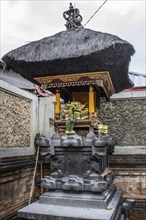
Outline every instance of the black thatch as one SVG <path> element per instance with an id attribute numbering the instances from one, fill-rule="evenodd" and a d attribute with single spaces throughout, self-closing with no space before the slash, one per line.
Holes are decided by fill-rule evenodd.
<path id="1" fill-rule="evenodd" d="M 62 74 L 77 73 L 85 72 L 104 71 L 109 71 L 116 91 L 117 92 L 130 87 L 134 85 L 129 81 L 128 73 L 128 69 L 131 56 L 135 52 L 132 45 L 116 36 L 110 34 L 98 32 L 89 29 L 80 28 L 61 32 L 53 36 L 44 38 L 38 41 L 32 42 L 14 50 L 6 54 L 2 59 L 13 71 L 20 73 L 24 77 L 32 81 L 32 78 L 36 77 Z"/>

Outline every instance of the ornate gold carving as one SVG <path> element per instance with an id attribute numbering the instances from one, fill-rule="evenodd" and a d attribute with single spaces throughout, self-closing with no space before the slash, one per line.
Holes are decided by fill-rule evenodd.
<path id="1" fill-rule="evenodd" d="M 59 83 L 55 83 L 49 84 L 46 86 L 49 88 L 59 88 L 64 87 L 77 86 L 84 85 L 82 86 L 87 85 L 97 85 L 103 87 L 103 80 L 98 80 L 94 81 L 79 81 L 75 82 L 77 81 L 73 82 L 68 82 L 64 83 L 66 82 L 62 83 L 63 82 Z"/>
<path id="2" fill-rule="evenodd" d="M 43 86 L 50 88 L 57 88 L 73 86 L 88 85 L 97 85 L 103 87 L 107 95 L 108 92 L 112 93 L 107 96 L 114 94 L 115 92 L 112 82 L 110 77 L 109 72 L 105 71 L 103 72 L 94 72 L 86 73 L 70 74 L 64 75 L 50 76 L 34 78 L 37 81 Z M 86 78 L 84 77 L 88 77 L 88 80 L 84 80 L 81 78 Z M 105 89 L 104 82 L 108 83 Z M 57 81 L 59 82 L 54 82 Z"/>
<path id="3" fill-rule="evenodd" d="M 63 81 L 66 82 L 71 82 L 74 81 L 72 82 L 80 80 L 81 77 L 79 76 L 75 76 L 77 77 L 63 77 Z"/>

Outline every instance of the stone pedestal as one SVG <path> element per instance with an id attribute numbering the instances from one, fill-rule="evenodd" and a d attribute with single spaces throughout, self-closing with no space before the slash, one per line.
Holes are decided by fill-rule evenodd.
<path id="1" fill-rule="evenodd" d="M 122 192 L 116 189 L 113 183 L 114 176 L 112 172 L 108 167 L 109 160 L 109 156 L 114 150 L 114 146 L 115 142 L 114 138 L 107 135 L 97 137 L 91 127 L 90 130 L 85 139 L 75 134 L 73 135 L 60 136 L 57 130 L 50 140 L 48 137 L 39 137 L 36 142 L 41 148 L 41 152 L 42 158 L 46 157 L 46 162 L 50 163 L 50 168 L 51 174 L 43 178 L 41 185 L 49 191 L 40 196 L 37 202 L 33 203 L 18 211 L 18 216 L 23 219 L 52 220 L 72 220 L 70 219 L 79 220 L 92 219 L 101 220 L 128 220 L 129 214 L 130 202 L 123 205 L 121 200 L 122 196 Z"/>
<path id="2" fill-rule="evenodd" d="M 18 216 L 24 219 L 53 220 L 68 220 L 73 219 L 80 220 L 84 219 L 109 220 L 120 220 L 124 219 L 121 213 L 121 200 L 122 192 L 116 190 L 113 185 L 110 189 L 106 190 L 103 194 L 90 193 L 86 193 L 76 192 L 78 193 L 70 192 L 71 193 L 58 191 L 44 193 L 37 202 L 35 202 L 22 209 L 18 211 Z"/>

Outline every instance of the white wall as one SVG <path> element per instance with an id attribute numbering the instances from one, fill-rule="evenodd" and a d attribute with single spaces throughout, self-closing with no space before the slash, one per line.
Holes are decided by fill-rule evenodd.
<path id="1" fill-rule="evenodd" d="M 39 100 L 39 133 L 43 135 L 45 135 L 51 137 L 54 131 L 54 129 L 52 128 L 50 128 L 49 122 L 49 118 L 55 119 L 54 118 L 54 108 L 55 96 L 51 96 L 49 97 L 40 97 Z"/>

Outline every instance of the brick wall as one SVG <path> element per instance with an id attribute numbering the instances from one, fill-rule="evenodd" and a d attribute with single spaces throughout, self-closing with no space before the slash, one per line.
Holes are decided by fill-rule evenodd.
<path id="1" fill-rule="evenodd" d="M 0 168 L 0 220 L 7 218 L 11 219 L 11 215 L 12 216 L 22 207 L 27 205 L 29 200 L 32 183 L 33 174 L 34 170 L 35 158 L 34 156 L 24 157 L 25 156 L 17 158 L 17 157 L 1 159 Z M 34 195 L 32 199 L 34 199 L 34 196 L 38 196 L 38 189 L 39 188 L 35 187 Z M 37 178 L 40 179 L 40 176 Z M 39 176 L 39 171 L 38 174 Z"/>

